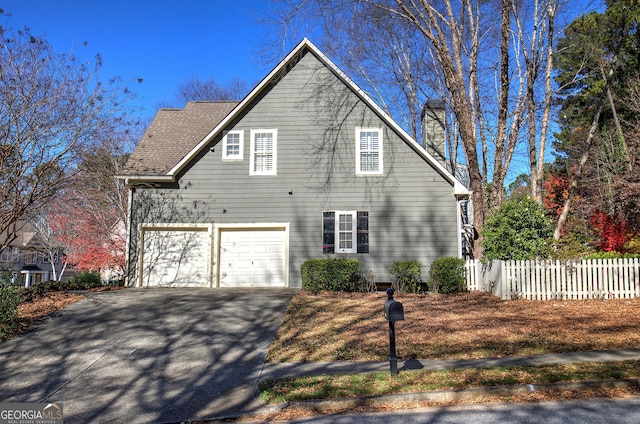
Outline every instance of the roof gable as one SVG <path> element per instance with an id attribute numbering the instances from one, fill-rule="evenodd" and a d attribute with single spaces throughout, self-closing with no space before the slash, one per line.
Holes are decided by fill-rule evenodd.
<path id="1" fill-rule="evenodd" d="M 424 149 L 362 90 L 312 43 L 305 38 L 241 101 L 235 104 L 228 113 L 220 119 L 197 139 L 196 130 L 189 134 L 188 141 L 180 141 L 187 137 L 176 132 L 182 128 L 188 131 L 193 129 L 181 127 L 177 124 L 171 124 L 166 127 L 167 133 L 160 130 L 154 130 L 168 137 L 159 137 L 163 143 L 149 140 L 154 136 L 151 126 L 139 144 L 146 143 L 137 156 L 138 146 L 131 158 L 132 163 L 131 168 L 141 172 L 137 173 L 131 173 L 127 175 L 151 175 L 152 171 L 158 180 L 174 181 L 176 175 L 200 153 L 224 128 L 259 96 L 265 88 L 280 81 L 299 61 L 306 54 L 311 53 L 346 85 L 419 155 L 453 185 L 455 193 L 461 195 L 469 194 L 468 190 L 441 164 Z M 182 155 L 175 154 L 170 157 L 167 153 L 179 150 Z M 157 156 L 164 156 L 161 167 Z M 182 112 L 186 115 L 190 112 L 185 108 Z M 157 124 L 157 127 L 164 129 L 163 125 Z M 208 123 L 212 123 L 215 119 L 209 119 Z M 194 121 L 201 118 L 193 116 Z M 173 145 L 185 143 L 179 147 Z M 183 117 L 183 121 L 191 119 Z"/>

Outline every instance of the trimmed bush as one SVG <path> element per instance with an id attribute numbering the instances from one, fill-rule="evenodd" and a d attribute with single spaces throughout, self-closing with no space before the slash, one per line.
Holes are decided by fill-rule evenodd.
<path id="1" fill-rule="evenodd" d="M 433 261 L 430 267 L 430 276 L 428 284 L 429 290 L 435 293 L 457 293 L 466 291 L 465 264 L 465 260 L 460 258 L 452 257 L 442 257 Z"/>
<path id="2" fill-rule="evenodd" d="M 73 277 L 64 285 L 64 289 L 71 290 L 83 290 L 102 286 L 100 274 L 96 272 L 89 272 L 83 272 Z"/>
<path id="3" fill-rule="evenodd" d="M 355 292 L 361 290 L 363 277 L 362 264 L 356 259 L 334 258 L 309 259 L 303 263 L 301 267 L 302 283 L 302 289 L 315 293 L 322 291 L 338 291 Z"/>
<path id="4" fill-rule="evenodd" d="M 12 281 L 11 274 L 5 272 L 0 275 L 0 340 L 4 339 L 15 327 L 17 323 L 17 318 L 18 306 L 20 303 L 22 298 L 21 293 L 21 288 L 19 284 Z"/>
<path id="5" fill-rule="evenodd" d="M 421 278 L 422 264 L 417 261 L 397 261 L 392 264 L 389 272 L 392 277 L 392 286 L 396 292 L 415 293 L 419 292 L 422 282 Z"/>
<path id="6" fill-rule="evenodd" d="M 43 297 L 45 293 L 52 291 L 57 291 L 66 290 L 68 283 L 63 282 L 59 281 L 50 280 L 46 281 L 39 282 L 33 285 L 21 289 L 22 293 L 22 302 L 28 302 Z"/>

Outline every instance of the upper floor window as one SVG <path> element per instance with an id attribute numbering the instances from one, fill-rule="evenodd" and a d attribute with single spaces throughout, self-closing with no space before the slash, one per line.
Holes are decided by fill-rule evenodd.
<path id="1" fill-rule="evenodd" d="M 275 175 L 277 170 L 277 129 L 261 129 L 259 130 L 251 130 L 251 144 L 250 175 Z"/>
<path id="2" fill-rule="evenodd" d="M 47 254 L 46 253 L 43 257 L 43 263 L 50 263 L 57 264 L 58 262 L 58 253 L 55 253 L 53 256 L 53 262 L 51 262 L 51 259 L 49 255 Z"/>
<path id="3" fill-rule="evenodd" d="M 244 131 L 230 131 L 223 137 L 223 160 L 243 160 L 243 139 Z"/>
<path id="4" fill-rule="evenodd" d="M 383 174 L 383 144 L 382 139 L 383 133 L 382 128 L 356 128 L 356 174 Z"/>
<path id="5" fill-rule="evenodd" d="M 19 252 L 19 248 L 15 247 L 7 247 L 1 252 L 0 253 L 0 262 L 17 262 L 18 260 Z"/>
<path id="6" fill-rule="evenodd" d="M 25 254 L 24 252 L 23 260 L 24 264 L 29 265 L 36 265 L 38 262 L 38 254 L 35 252 L 26 252 Z"/>

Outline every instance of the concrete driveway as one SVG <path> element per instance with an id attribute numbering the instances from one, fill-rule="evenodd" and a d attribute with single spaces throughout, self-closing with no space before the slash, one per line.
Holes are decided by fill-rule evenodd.
<path id="1" fill-rule="evenodd" d="M 112 422 L 176 422 L 233 415 L 263 406 L 257 395 L 256 382 L 270 342 L 296 289 L 194 289 L 174 288 L 170 289 L 133 289 L 89 294 L 86 299 L 69 306 L 22 336 L 0 343 L 0 402 L 63 402 L 65 423 Z"/>

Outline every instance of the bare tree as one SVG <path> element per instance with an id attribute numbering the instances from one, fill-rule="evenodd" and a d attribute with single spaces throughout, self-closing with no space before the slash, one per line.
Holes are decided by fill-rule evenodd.
<path id="1" fill-rule="evenodd" d="M 97 78 L 102 59 L 97 55 L 94 68 L 77 61 L 73 55 L 56 53 L 44 38 L 33 35 L 28 29 L 17 31 L 0 27 L 0 151 L 0 250 L 4 249 L 14 240 L 22 222 L 33 221 L 56 197 L 69 184 L 74 174 L 79 152 L 89 148 L 113 127 L 123 123 L 123 104 L 131 93 L 123 89 L 119 80 L 113 79 L 104 83 Z"/>
<path id="2" fill-rule="evenodd" d="M 247 94 L 248 90 L 247 84 L 243 81 L 238 79 L 233 79 L 226 85 L 219 84 L 215 79 L 211 78 L 204 80 L 192 75 L 187 81 L 179 85 L 172 101 L 168 101 L 160 102 L 157 106 L 158 108 L 171 107 L 183 107 L 188 101 L 207 101 L 230 100 L 240 100 Z"/>
<path id="3" fill-rule="evenodd" d="M 529 161 L 536 187 L 541 187 L 544 154 L 551 104 L 551 84 L 552 48 L 557 0 L 535 0 L 533 4 L 511 0 L 439 0 L 288 0 L 273 20 L 280 22 L 281 36 L 295 39 L 296 30 L 319 24 L 323 29 L 321 42 L 322 48 L 354 77 L 356 81 L 417 139 L 420 129 L 419 113 L 427 99 L 444 98 L 454 123 L 448 135 L 450 156 L 455 156 L 457 143 L 462 147 L 473 194 L 473 223 L 478 232 L 482 229 L 486 213 L 501 203 L 505 192 L 505 181 L 519 142 L 526 142 L 529 152 Z M 524 138 L 520 127 L 529 122 L 529 138 Z M 474 247 L 475 257 L 481 256 L 481 238 Z M 455 157 L 449 157 L 451 163 L 455 167 Z"/>
<path id="4" fill-rule="evenodd" d="M 60 281 L 66 269 L 67 263 L 63 255 L 64 251 L 64 247 L 60 242 L 56 233 L 55 226 L 50 222 L 48 213 L 44 213 L 39 216 L 32 219 L 31 223 L 36 233 L 39 246 L 38 254 L 45 258 L 51 267 L 52 280 L 56 281 Z M 62 267 L 59 274 L 56 266 L 57 261 L 62 261 Z"/>

